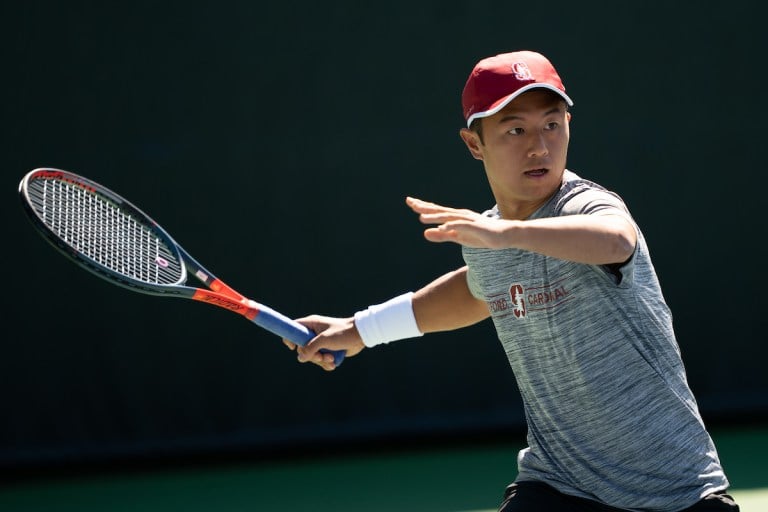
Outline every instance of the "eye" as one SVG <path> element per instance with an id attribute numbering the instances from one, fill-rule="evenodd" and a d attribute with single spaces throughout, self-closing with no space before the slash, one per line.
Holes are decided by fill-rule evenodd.
<path id="1" fill-rule="evenodd" d="M 545 126 L 545 130 L 551 131 L 557 129 L 560 123 L 552 121 L 554 122 L 548 122 Z"/>
<path id="2" fill-rule="evenodd" d="M 524 133 L 524 129 L 519 127 L 515 127 L 508 130 L 507 133 L 511 134 L 512 135 L 521 135 Z"/>

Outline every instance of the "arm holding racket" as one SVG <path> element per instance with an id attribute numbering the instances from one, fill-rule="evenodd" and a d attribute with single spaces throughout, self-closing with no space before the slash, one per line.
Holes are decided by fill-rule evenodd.
<path id="1" fill-rule="evenodd" d="M 297 320 L 319 334 L 306 346 L 298 348 L 298 358 L 300 362 L 312 362 L 329 371 L 335 369 L 322 354 L 317 353 L 321 350 L 344 351 L 348 357 L 355 355 L 365 348 L 402 339 L 414 338 L 429 332 L 448 331 L 472 325 L 489 317 L 490 313 L 486 304 L 470 294 L 466 279 L 467 268 L 463 267 L 439 277 L 413 294 L 405 294 L 379 305 L 372 306 L 350 318 L 336 318 L 314 315 Z"/>

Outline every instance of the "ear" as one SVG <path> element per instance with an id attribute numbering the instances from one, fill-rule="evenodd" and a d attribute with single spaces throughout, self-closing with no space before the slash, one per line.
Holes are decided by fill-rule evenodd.
<path id="1" fill-rule="evenodd" d="M 460 136 L 469 150 L 473 158 L 479 160 L 483 160 L 483 155 L 481 149 L 482 144 L 479 137 L 477 133 L 467 128 L 462 128 L 460 131 Z"/>

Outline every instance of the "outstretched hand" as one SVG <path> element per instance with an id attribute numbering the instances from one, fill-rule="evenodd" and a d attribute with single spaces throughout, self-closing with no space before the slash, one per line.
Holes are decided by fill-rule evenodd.
<path id="1" fill-rule="evenodd" d="M 505 233 L 506 223 L 498 219 L 487 217 L 471 210 L 450 208 L 411 197 L 406 197 L 406 204 L 415 212 L 419 214 L 420 221 L 425 224 L 437 224 L 436 227 L 428 228 L 424 231 L 424 235 L 427 240 L 434 242 L 452 242 L 470 247 L 495 249 L 509 247 L 505 242 Z"/>

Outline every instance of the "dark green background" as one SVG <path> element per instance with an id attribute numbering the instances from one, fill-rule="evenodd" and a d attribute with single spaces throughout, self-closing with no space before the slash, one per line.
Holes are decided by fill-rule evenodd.
<path id="1" fill-rule="evenodd" d="M 670 306 L 692 386 L 708 421 L 745 421 L 768 413 L 765 246 L 760 188 L 764 179 L 766 35 L 756 2 L 736 1 L 714 6 L 660 2 L 483 2 L 291 3 L 219 2 L 97 3 L 29 1 L 3 6 L 3 122 L 2 153 L 5 295 L 3 342 L 0 346 L 0 465 L 12 467 L 133 457 L 170 457 L 186 454 L 249 452 L 438 436 L 476 436 L 523 427 L 523 415 L 512 374 L 489 324 L 367 351 L 332 374 L 298 363 L 276 338 L 226 311 L 194 303 L 132 294 L 99 281 L 55 254 L 25 221 L 15 193 L 20 178 L 33 167 L 52 166 L 79 173 L 115 189 L 147 211 L 199 260 L 240 291 L 293 317 L 314 312 L 341 316 L 424 284 L 461 263 L 458 247 L 424 242 L 421 225 L 402 203 L 406 194 L 478 211 L 493 204 L 480 164 L 468 155 L 457 134 L 462 123 L 459 93 L 473 64 L 482 57 L 519 48 L 545 52 L 559 69 L 574 103 L 569 168 L 622 194 L 643 229 Z"/>

